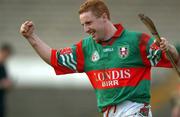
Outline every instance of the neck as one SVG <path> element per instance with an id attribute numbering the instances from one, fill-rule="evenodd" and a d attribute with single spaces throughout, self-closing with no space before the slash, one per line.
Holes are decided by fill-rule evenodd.
<path id="1" fill-rule="evenodd" d="M 112 22 L 108 21 L 110 22 L 107 22 L 107 25 L 105 27 L 105 36 L 103 40 L 105 41 L 111 39 L 117 30 L 115 26 L 114 26 Z"/>

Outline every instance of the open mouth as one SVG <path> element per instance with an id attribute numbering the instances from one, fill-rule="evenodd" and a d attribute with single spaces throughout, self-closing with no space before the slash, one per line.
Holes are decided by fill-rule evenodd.
<path id="1" fill-rule="evenodd" d="M 89 33 L 94 39 L 96 31 L 92 31 Z"/>

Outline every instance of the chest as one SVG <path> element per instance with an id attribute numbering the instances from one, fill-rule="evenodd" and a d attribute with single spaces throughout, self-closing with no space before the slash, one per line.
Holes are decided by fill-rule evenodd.
<path id="1" fill-rule="evenodd" d="M 139 51 L 138 43 L 133 43 L 130 41 L 117 41 L 111 45 L 102 46 L 102 45 L 94 43 L 89 46 L 86 48 L 85 53 L 85 71 L 96 70 L 104 69 L 119 68 L 126 68 L 136 66 L 140 66 L 142 65 L 141 58 Z"/>

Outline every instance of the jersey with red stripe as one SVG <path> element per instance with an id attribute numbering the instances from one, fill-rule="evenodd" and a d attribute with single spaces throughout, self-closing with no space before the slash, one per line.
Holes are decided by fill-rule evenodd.
<path id="1" fill-rule="evenodd" d="M 112 38 L 108 41 L 102 42 L 96 41 L 90 36 L 82 40 L 78 43 L 69 48 L 66 48 L 58 50 L 52 50 L 51 63 L 55 70 L 57 75 L 79 72 L 85 72 L 87 75 L 95 91 L 97 99 L 97 104 L 100 112 L 105 107 L 111 105 L 116 105 L 124 101 L 129 100 L 134 102 L 145 103 L 150 103 L 150 82 L 151 78 L 150 71 L 152 66 L 159 67 L 171 67 L 170 61 L 166 58 L 165 53 L 161 51 L 159 47 L 154 43 L 154 38 L 151 37 L 144 33 L 136 32 L 132 32 L 125 29 L 119 24 L 115 25 L 117 31 Z"/>

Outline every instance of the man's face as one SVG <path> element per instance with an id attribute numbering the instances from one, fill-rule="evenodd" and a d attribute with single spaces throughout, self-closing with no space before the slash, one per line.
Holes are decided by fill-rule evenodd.
<path id="1" fill-rule="evenodd" d="M 105 23 L 105 19 L 102 17 L 97 17 L 90 11 L 86 12 L 85 12 L 81 14 L 80 15 L 80 20 L 81 24 L 83 27 L 85 32 L 93 37 L 93 39 L 97 40 L 101 40 L 104 39 L 105 35 L 105 29 L 104 31 L 105 27 L 104 29 Z"/>

